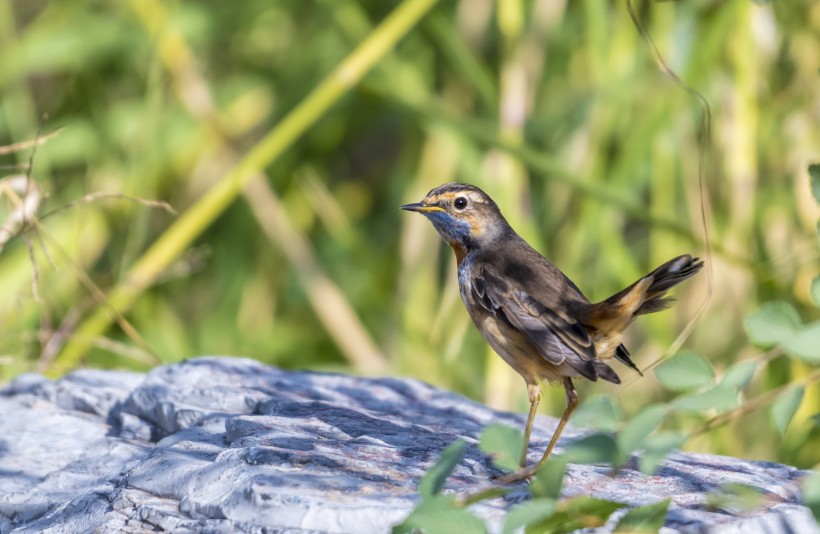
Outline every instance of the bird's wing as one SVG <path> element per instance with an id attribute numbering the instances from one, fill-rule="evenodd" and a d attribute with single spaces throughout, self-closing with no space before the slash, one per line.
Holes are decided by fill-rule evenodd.
<path id="1" fill-rule="evenodd" d="M 556 365 L 566 362 L 585 376 L 589 374 L 596 375 L 592 362 L 597 357 L 592 339 L 586 329 L 562 307 L 550 305 L 534 297 L 516 283 L 497 275 L 492 268 L 486 266 L 474 276 L 471 286 L 478 302 L 487 310 L 523 334 L 543 358 Z"/>

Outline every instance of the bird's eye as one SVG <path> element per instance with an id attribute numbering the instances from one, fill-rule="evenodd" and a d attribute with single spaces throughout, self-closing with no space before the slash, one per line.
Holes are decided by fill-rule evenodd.
<path id="1" fill-rule="evenodd" d="M 468 203 L 466 198 L 462 197 L 457 197 L 459 198 L 456 198 L 453 205 L 458 210 L 462 210 L 466 207 Z"/>

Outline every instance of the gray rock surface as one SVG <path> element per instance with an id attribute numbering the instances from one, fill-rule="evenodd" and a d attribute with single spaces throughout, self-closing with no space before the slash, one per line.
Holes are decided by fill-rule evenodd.
<path id="1" fill-rule="evenodd" d="M 37 375 L 20 376 L 0 392 L 0 533 L 72 532 L 387 532 L 414 507 L 419 478 L 450 442 L 461 436 L 469 443 L 467 455 L 445 486 L 455 492 L 478 488 L 495 472 L 475 445 L 481 429 L 492 421 L 521 426 L 522 416 L 493 411 L 477 403 L 414 380 L 362 378 L 342 375 L 281 371 L 244 358 L 206 357 L 158 368 L 145 375 L 121 372 L 82 370 L 54 382 Z M 636 505 L 673 497 L 664 532 L 819 532 L 810 514 L 799 501 L 799 478 L 805 473 L 789 466 L 705 455 L 674 454 L 654 477 L 625 469 L 614 475 L 603 466 L 570 466 L 564 488 L 566 495 L 588 494 Z M 741 515 L 725 510 L 708 510 L 707 493 L 728 482 L 739 482 L 760 488 L 766 495 L 764 507 Z M 472 508 L 497 530 L 510 503 L 499 499 Z M 534 446 L 542 450 L 555 421 L 544 417 L 536 425 Z M 568 431 L 562 444 L 580 434 Z"/>

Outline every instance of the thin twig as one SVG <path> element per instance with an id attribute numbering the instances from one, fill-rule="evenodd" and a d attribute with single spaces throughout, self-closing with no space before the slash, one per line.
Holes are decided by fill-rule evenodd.
<path id="1" fill-rule="evenodd" d="M 631 0 L 626 0 L 627 9 L 632 20 L 642 38 L 652 50 L 653 57 L 660 70 L 667 76 L 673 80 L 676 85 L 698 100 L 703 110 L 702 119 L 702 127 L 699 137 L 698 170 L 698 178 L 701 222 L 703 234 L 703 243 L 706 255 L 707 294 L 692 317 L 677 337 L 662 355 L 641 370 L 645 373 L 652 369 L 669 356 L 676 353 L 690 336 L 696 324 L 712 300 L 713 294 L 713 283 L 712 246 L 710 242 L 708 219 L 708 200 L 705 188 L 705 162 L 711 137 L 711 127 L 712 117 L 710 105 L 705 97 L 698 91 L 682 80 L 674 70 L 669 67 L 659 50 L 646 27 L 637 15 Z M 621 389 L 622 391 L 637 381 L 638 376 L 628 381 Z"/>
<path id="2" fill-rule="evenodd" d="M 0 146 L 0 155 L 5 155 L 25 150 L 31 147 L 35 147 L 44 143 L 56 136 L 64 129 L 61 127 L 46 135 L 38 135 L 34 139 L 20 142 L 9 145 Z"/>
<path id="3" fill-rule="evenodd" d="M 41 214 L 39 218 L 42 220 L 46 218 L 68 210 L 80 205 L 91 203 L 100 200 L 109 199 L 113 198 L 126 200 L 152 208 L 157 208 L 162 209 L 172 215 L 178 215 L 175 209 L 167 202 L 130 196 L 122 193 L 116 193 L 96 192 L 91 193 L 53 210 Z"/>
<path id="4" fill-rule="evenodd" d="M 772 402 L 784 392 L 798 385 L 807 386 L 816 382 L 820 381 L 820 368 L 805 376 L 800 379 L 783 385 L 758 396 L 746 402 L 741 406 L 732 410 L 722 413 L 708 420 L 697 429 L 689 434 L 687 438 L 691 438 L 727 424 Z"/>
<path id="5" fill-rule="evenodd" d="M 515 490 L 519 489 L 519 487 L 513 487 L 498 485 L 493 485 L 486 488 L 470 493 L 458 496 L 454 502 L 455 507 L 467 507 L 478 502 L 488 499 L 501 497 Z"/>

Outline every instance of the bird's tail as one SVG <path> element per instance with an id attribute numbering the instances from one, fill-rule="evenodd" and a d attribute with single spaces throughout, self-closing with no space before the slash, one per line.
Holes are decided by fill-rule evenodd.
<path id="1" fill-rule="evenodd" d="M 663 310 L 671 304 L 672 299 L 665 297 L 666 292 L 672 287 L 696 274 L 704 266 L 702 261 L 687 254 L 675 258 L 665 263 L 620 292 L 605 300 L 593 305 L 589 323 L 600 331 L 609 333 L 622 332 L 636 316 Z"/>
<path id="2" fill-rule="evenodd" d="M 591 306 L 587 324 L 599 331 L 605 338 L 612 336 L 619 340 L 622 333 L 636 316 L 663 310 L 671 304 L 672 299 L 665 297 L 666 292 L 672 287 L 696 274 L 704 266 L 702 261 L 689 255 L 682 255 L 667 262 L 618 293 L 607 299 Z M 641 374 L 639 369 L 630 358 L 629 352 L 623 344 L 619 344 L 614 352 L 614 357 Z"/>

